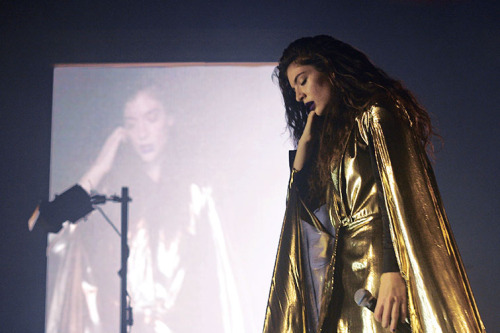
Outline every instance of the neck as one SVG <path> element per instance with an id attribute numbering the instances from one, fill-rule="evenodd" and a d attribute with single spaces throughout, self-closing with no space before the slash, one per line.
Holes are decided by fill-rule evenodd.
<path id="1" fill-rule="evenodd" d="M 145 166 L 145 171 L 148 176 L 152 181 L 156 183 L 160 181 L 161 173 L 161 164 L 158 160 L 154 162 L 148 163 Z"/>

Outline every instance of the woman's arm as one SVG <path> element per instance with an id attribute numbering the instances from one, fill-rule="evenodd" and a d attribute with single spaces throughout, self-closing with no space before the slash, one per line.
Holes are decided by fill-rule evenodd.
<path id="1" fill-rule="evenodd" d="M 390 234 L 389 217 L 386 210 L 382 184 L 375 159 L 373 143 L 373 139 L 369 135 L 369 147 L 371 164 L 377 188 L 378 197 L 383 226 L 383 269 L 380 281 L 377 305 L 374 312 L 375 319 L 380 322 L 384 328 L 390 327 L 390 331 L 395 331 L 398 319 L 404 322 L 407 316 L 406 285 L 399 270 Z"/>
<path id="2" fill-rule="evenodd" d="M 113 164 L 116 154 L 121 143 L 125 138 L 125 132 L 122 127 L 118 127 L 113 132 L 106 140 L 96 160 L 90 168 L 81 178 L 78 183 L 85 190 L 89 193 L 98 186 L 102 179 L 110 170 Z"/>
<path id="3" fill-rule="evenodd" d="M 390 110 L 375 106 L 365 113 L 362 120 L 366 135 L 371 134 L 379 173 L 381 178 L 385 203 L 390 222 L 392 240 L 401 273 L 407 286 L 408 311 L 412 329 L 417 332 L 429 332 L 439 330 L 446 332 L 484 332 L 484 326 L 479 315 L 458 250 L 445 213 L 431 166 L 423 148 L 413 133 L 412 124 L 403 111 L 396 108 Z M 384 293 L 384 277 L 381 281 L 380 291 Z"/>
<path id="4" fill-rule="evenodd" d="M 297 148 L 297 152 L 294 159 L 293 168 L 298 171 L 302 170 L 306 162 L 310 157 L 313 145 L 315 141 L 319 135 L 319 125 L 321 122 L 321 118 L 317 115 L 315 111 L 311 111 L 308 115 L 307 121 L 305 126 L 304 131 L 298 143 Z"/>

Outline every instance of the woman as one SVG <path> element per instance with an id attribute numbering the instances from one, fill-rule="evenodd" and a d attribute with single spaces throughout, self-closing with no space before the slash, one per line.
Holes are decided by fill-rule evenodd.
<path id="1" fill-rule="evenodd" d="M 122 186 L 128 186 L 133 200 L 130 207 L 128 278 L 128 288 L 134 320 L 133 329 L 142 332 L 196 332 L 206 329 L 222 332 L 240 331 L 242 323 L 237 292 L 225 245 L 225 240 L 210 191 L 193 183 L 195 176 L 189 172 L 181 153 L 176 150 L 173 133 L 175 119 L 172 111 L 167 109 L 164 94 L 157 85 L 148 85 L 137 90 L 125 101 L 123 109 L 124 124 L 114 129 L 103 145 L 95 161 L 78 183 L 87 191 L 112 195 Z M 116 273 L 119 268 L 119 238 L 99 217 L 92 216 L 93 221 L 68 226 L 57 240 L 61 245 L 64 241 L 69 246 L 67 252 L 52 255 L 61 257 L 62 264 L 58 269 L 48 317 L 48 332 L 73 331 L 108 332 L 118 327 L 117 288 L 119 281 Z M 119 221 L 119 216 L 111 216 L 113 221 Z"/>
<path id="2" fill-rule="evenodd" d="M 174 121 L 172 113 L 166 111 L 160 97 L 160 91 L 154 85 L 138 90 L 125 104 L 124 111 L 125 124 L 116 128 L 113 132 L 107 139 L 102 148 L 98 157 L 92 166 L 80 180 L 81 186 L 89 192 L 94 189 L 98 188 L 104 176 L 106 176 L 112 168 L 119 148 L 121 143 L 128 141 L 142 162 L 141 168 L 148 177 L 154 182 L 159 182 L 161 177 L 161 171 L 166 156 L 165 152 L 168 135 Z"/>
<path id="3" fill-rule="evenodd" d="M 484 330 L 459 254 L 449 227 L 425 149 L 433 149 L 430 140 L 433 132 L 428 115 L 408 90 L 371 63 L 365 55 L 347 44 L 328 36 L 297 39 L 285 49 L 275 72 L 284 98 L 288 126 L 297 148 L 293 161 L 287 206 L 267 308 L 264 332 L 374 332 L 395 331 L 398 321 L 404 322 L 408 318 L 413 332 L 480 332 Z M 378 298 L 374 314 L 356 305 L 353 294 L 359 289 L 368 289 Z"/>

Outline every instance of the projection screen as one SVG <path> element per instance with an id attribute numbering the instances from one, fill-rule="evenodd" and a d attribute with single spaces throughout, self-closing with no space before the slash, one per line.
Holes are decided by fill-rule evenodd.
<path id="1" fill-rule="evenodd" d="M 122 186 L 128 186 L 132 199 L 129 210 L 129 229 L 128 292 L 134 320 L 131 332 L 259 332 L 262 327 L 270 282 L 285 205 L 288 176 L 288 150 L 292 147 L 285 127 L 284 110 L 279 88 L 272 78 L 273 64 L 176 64 L 144 65 L 58 65 L 54 71 L 50 198 L 77 183 L 90 192 L 108 195 L 119 194 Z M 46 332 L 117 332 L 119 328 L 119 299 L 120 238 L 100 212 L 96 210 L 75 224 L 67 223 L 58 234 L 49 234 L 46 321 Z M 120 204 L 109 202 L 99 207 L 116 227 L 120 228 Z"/>

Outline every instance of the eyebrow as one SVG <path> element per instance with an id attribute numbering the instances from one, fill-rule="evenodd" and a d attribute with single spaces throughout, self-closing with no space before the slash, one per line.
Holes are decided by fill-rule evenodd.
<path id="1" fill-rule="evenodd" d="M 306 71 L 303 71 L 298 74 L 296 76 L 294 80 L 294 83 L 297 83 L 297 81 L 300 75 L 301 76 L 303 73 L 304 75 Z"/>
<path id="2" fill-rule="evenodd" d="M 301 72 L 296 75 L 294 79 L 294 84 L 296 84 L 299 76 L 300 76 L 306 72 L 305 70 Z"/>

